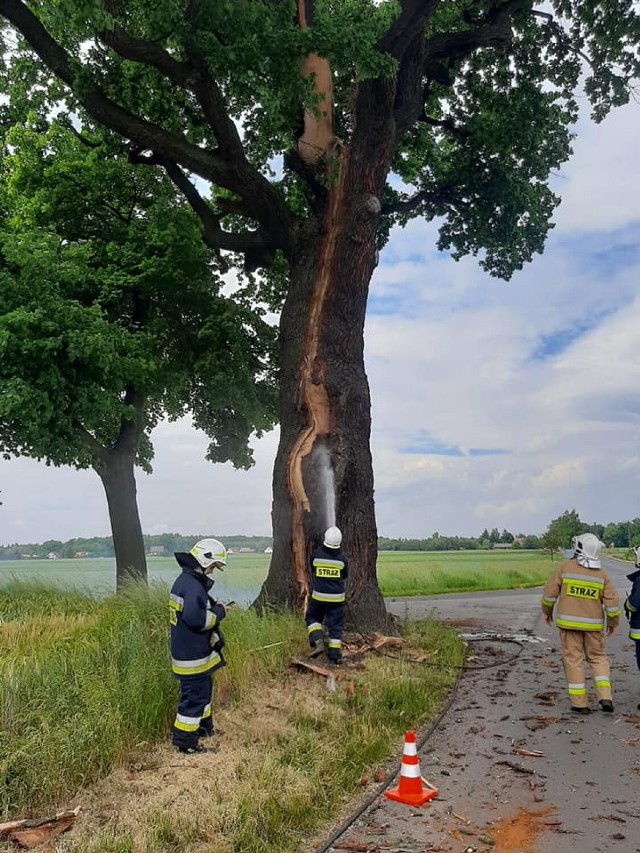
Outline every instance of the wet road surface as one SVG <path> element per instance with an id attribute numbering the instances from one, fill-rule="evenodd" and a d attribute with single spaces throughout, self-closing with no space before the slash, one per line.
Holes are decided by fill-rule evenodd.
<path id="1" fill-rule="evenodd" d="M 640 851 L 640 679 L 624 615 L 616 635 L 607 639 L 615 712 L 608 715 L 599 710 L 587 669 L 592 714 L 584 718 L 571 714 L 560 656 L 558 630 L 545 624 L 540 611 L 540 589 L 387 600 L 388 610 L 399 618 L 422 619 L 431 613 L 454 626 L 470 641 L 467 665 L 478 669 L 462 673 L 452 703 L 419 752 L 421 774 L 439 790 L 437 798 L 418 808 L 378 798 L 326 851 L 410 853 L 490 853 L 588 853 Z M 606 559 L 605 564 L 624 601 L 631 565 Z M 426 733 L 416 732 L 420 744 Z"/>

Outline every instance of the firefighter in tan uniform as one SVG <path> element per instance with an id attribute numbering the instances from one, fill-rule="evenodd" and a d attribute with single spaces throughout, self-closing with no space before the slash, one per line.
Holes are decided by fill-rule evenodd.
<path id="1" fill-rule="evenodd" d="M 589 664 L 594 681 L 596 693 L 601 709 L 606 712 L 613 712 L 609 661 L 605 649 L 604 630 L 610 636 L 617 627 L 621 614 L 619 596 L 607 572 L 601 567 L 600 554 L 602 544 L 593 533 L 584 533 L 572 539 L 574 557 L 560 564 L 546 582 L 541 603 L 547 624 L 551 624 L 555 605 L 555 623 L 559 629 L 563 664 L 572 711 L 581 714 L 589 714 L 584 668 L 585 657 Z"/>

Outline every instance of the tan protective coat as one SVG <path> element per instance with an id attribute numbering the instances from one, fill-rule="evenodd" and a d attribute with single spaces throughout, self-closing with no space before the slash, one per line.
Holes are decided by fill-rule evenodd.
<path id="1" fill-rule="evenodd" d="M 552 616 L 555 606 L 555 622 L 559 629 L 562 652 L 562 659 L 571 705 L 577 708 L 586 707 L 588 703 L 584 669 L 585 658 L 589 664 L 598 700 L 611 700 L 610 667 L 605 648 L 604 633 L 605 624 L 614 629 L 618 624 L 621 613 L 618 593 L 607 572 L 603 568 L 595 569 L 582 567 L 575 558 L 562 562 L 549 578 L 544 588 L 541 604 L 545 616 Z"/>

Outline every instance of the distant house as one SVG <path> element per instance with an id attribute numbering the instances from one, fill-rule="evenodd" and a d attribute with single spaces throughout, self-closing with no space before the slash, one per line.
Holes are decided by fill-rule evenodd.
<path id="1" fill-rule="evenodd" d="M 493 545 L 493 549 L 496 550 L 510 550 L 513 548 L 513 544 L 514 543 L 511 542 L 507 543 L 494 543 Z"/>
<path id="2" fill-rule="evenodd" d="M 246 547 L 242 547 L 239 549 L 239 553 L 254 553 L 255 549 L 254 548 Z"/>
<path id="3" fill-rule="evenodd" d="M 81 559 L 86 558 L 89 556 L 88 552 L 84 551 L 79 551 L 74 553 L 73 557 Z"/>
<path id="4" fill-rule="evenodd" d="M 53 552 L 51 552 L 47 554 L 47 559 L 52 560 L 56 560 L 59 558 L 57 554 Z"/>
<path id="5" fill-rule="evenodd" d="M 164 556 L 166 553 L 166 549 L 164 545 L 151 545 L 149 551 L 149 556 Z"/>
<path id="6" fill-rule="evenodd" d="M 269 546 L 264 550 L 265 555 L 266 554 L 272 554 L 273 552 L 273 548 Z"/>

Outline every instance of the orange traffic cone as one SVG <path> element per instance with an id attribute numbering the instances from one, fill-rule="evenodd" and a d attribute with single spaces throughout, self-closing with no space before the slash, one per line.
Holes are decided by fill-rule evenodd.
<path id="1" fill-rule="evenodd" d="M 401 765 L 399 785 L 395 788 L 385 792 L 384 796 L 389 799 L 409 805 L 419 806 L 437 796 L 438 790 L 422 778 L 419 763 L 414 732 L 406 731 Z"/>

